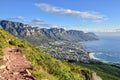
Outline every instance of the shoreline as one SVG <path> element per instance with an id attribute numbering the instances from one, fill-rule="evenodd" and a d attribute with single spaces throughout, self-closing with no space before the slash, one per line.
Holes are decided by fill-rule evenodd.
<path id="1" fill-rule="evenodd" d="M 98 60 L 99 61 L 105 63 L 109 63 L 114 64 L 114 63 L 106 61 L 100 59 L 95 57 L 95 56 L 93 55 L 97 53 L 90 52 L 89 55 L 90 59 Z"/>
<path id="2" fill-rule="evenodd" d="M 95 57 L 94 55 L 95 53 L 90 52 L 89 54 L 89 58 L 92 59 L 97 60 L 103 63 L 108 63 L 116 67 L 120 68 L 120 63 L 114 63 L 106 61 L 104 61 L 100 59 Z"/>
<path id="3" fill-rule="evenodd" d="M 90 59 L 93 59 L 101 61 L 101 60 L 95 57 L 94 54 L 96 53 L 90 52 L 89 55 Z"/>

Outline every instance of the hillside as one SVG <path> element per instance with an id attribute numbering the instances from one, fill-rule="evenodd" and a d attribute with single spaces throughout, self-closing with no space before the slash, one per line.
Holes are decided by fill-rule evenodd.
<path id="1" fill-rule="evenodd" d="M 62 62 L 53 58 L 49 56 L 45 55 L 43 51 L 39 49 L 35 48 L 31 45 L 26 43 L 26 42 L 23 41 L 18 39 L 18 38 L 11 35 L 7 32 L 0 28 L 0 56 L 1 54 L 0 61 L 0 62 L 1 67 L 4 63 L 4 59 L 3 61 L 2 56 L 5 54 L 1 51 L 7 47 L 11 47 L 16 46 L 14 47 L 19 47 L 20 51 L 22 54 L 23 55 L 31 62 L 31 65 L 32 69 L 30 71 L 32 74 L 36 79 L 37 80 L 45 80 L 43 79 L 52 80 L 94 80 L 94 78 L 98 76 L 94 75 L 93 77 L 94 72 L 92 72 L 89 70 L 85 68 L 80 67 L 73 63 L 73 65 L 71 62 L 71 64 L 64 62 Z"/>
<path id="2" fill-rule="evenodd" d="M 23 41 L 18 39 L 18 38 L 11 35 L 7 32 L 2 29 L 0 29 L 0 68 L 4 63 L 2 56 L 5 54 L 1 51 L 4 49 L 8 47 L 12 47 L 13 46 L 19 47 L 21 54 L 27 58 L 27 60 L 31 62 L 31 67 L 32 67 L 29 71 L 36 80 L 48 79 L 49 80 L 97 80 L 94 78 L 100 78 L 97 76 L 96 75 L 95 71 L 102 79 L 103 80 L 119 80 L 120 76 L 119 78 L 120 69 L 116 67 L 109 64 L 83 64 L 79 63 L 78 65 L 74 63 L 69 63 L 62 61 L 64 62 L 62 62 L 51 57 L 47 55 L 45 55 L 43 51 L 37 48 L 35 48 L 31 45 Z M 94 70 L 95 72 L 93 72 Z"/>

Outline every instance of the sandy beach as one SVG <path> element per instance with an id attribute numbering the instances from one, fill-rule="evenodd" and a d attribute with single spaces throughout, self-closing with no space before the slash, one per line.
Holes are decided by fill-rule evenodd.
<path id="1" fill-rule="evenodd" d="M 91 59 L 100 60 L 94 56 L 95 53 L 89 53 L 90 60 Z"/>

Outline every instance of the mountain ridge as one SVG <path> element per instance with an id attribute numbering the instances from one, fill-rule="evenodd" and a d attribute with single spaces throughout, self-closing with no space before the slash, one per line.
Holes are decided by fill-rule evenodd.
<path id="1" fill-rule="evenodd" d="M 33 42 L 37 42 L 42 41 L 40 42 L 55 41 L 61 40 L 70 41 L 83 41 L 94 40 L 98 40 L 98 36 L 96 36 L 93 32 L 92 34 L 86 33 L 82 32 L 84 31 L 72 30 L 66 30 L 62 28 L 51 28 L 49 29 L 36 27 L 32 27 L 27 24 L 20 23 L 18 22 L 14 22 L 5 20 L 1 20 L 0 23 L 0 25 L 1 27 L 14 35 L 22 38 L 23 37 L 28 41 Z"/>

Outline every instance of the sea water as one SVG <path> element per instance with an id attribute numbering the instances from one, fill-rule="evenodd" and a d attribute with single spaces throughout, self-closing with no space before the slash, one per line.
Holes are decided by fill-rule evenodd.
<path id="1" fill-rule="evenodd" d="M 120 34 L 120 33 L 102 34 L 103 33 L 100 34 L 99 32 L 98 37 L 99 35 L 99 40 L 93 41 L 91 41 L 83 42 L 83 44 L 87 50 L 92 52 L 95 53 L 94 56 L 95 57 L 103 61 L 107 62 L 116 63 L 120 63 L 120 35 L 117 34 Z"/>

